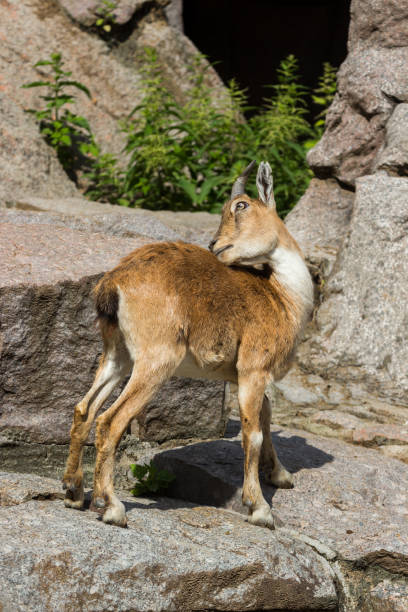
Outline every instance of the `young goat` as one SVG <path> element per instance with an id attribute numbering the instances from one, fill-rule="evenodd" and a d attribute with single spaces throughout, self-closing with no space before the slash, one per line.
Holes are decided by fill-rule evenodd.
<path id="1" fill-rule="evenodd" d="M 243 503 L 249 508 L 249 523 L 273 528 L 272 513 L 262 494 L 259 481 L 259 464 L 261 460 L 267 481 L 278 487 L 292 487 L 292 477 L 280 463 L 270 438 L 270 404 L 264 393 L 268 381 L 281 379 L 289 368 L 296 345 L 311 311 L 313 294 L 312 282 L 299 248 L 276 213 L 270 164 L 260 163 L 257 175 L 258 200 L 244 194 L 245 184 L 253 162 L 234 183 L 230 200 L 224 205 L 220 227 L 210 245 L 210 252 L 196 246 L 179 242 L 147 245 L 126 256 L 117 267 L 104 275 L 95 288 L 96 306 L 105 349 L 92 387 L 75 409 L 68 461 L 63 481 L 66 492 L 65 506 L 81 509 L 84 499 L 83 488 L 82 451 L 96 414 L 118 383 L 130 374 L 129 380 L 118 399 L 97 419 L 96 438 L 97 455 L 94 478 L 93 505 L 104 510 L 103 522 L 126 526 L 125 507 L 114 494 L 113 481 L 114 455 L 123 433 L 165 380 L 174 375 L 198 378 L 221 379 L 238 383 L 240 411 L 245 457 L 244 468 Z"/>

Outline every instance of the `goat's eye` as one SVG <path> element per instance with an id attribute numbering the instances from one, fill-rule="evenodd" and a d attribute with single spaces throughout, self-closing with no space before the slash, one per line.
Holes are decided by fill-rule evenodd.
<path id="1" fill-rule="evenodd" d="M 243 210 L 247 208 L 248 207 L 248 203 L 245 201 L 239 201 L 235 206 L 235 211 Z"/>

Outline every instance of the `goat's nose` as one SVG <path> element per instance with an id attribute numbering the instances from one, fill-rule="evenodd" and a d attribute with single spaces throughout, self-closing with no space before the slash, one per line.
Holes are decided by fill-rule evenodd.
<path id="1" fill-rule="evenodd" d="M 214 240 L 211 240 L 208 246 L 209 249 L 212 253 L 213 249 L 213 248 L 216 242 L 216 239 L 212 239 Z"/>

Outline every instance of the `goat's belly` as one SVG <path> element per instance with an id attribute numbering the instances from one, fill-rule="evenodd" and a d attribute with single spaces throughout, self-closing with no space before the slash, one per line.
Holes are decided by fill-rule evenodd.
<path id="1" fill-rule="evenodd" d="M 237 371 L 234 363 L 211 364 L 201 368 L 197 363 L 192 354 L 188 352 L 183 360 L 174 373 L 174 376 L 188 378 L 214 380 L 223 380 L 237 383 Z"/>

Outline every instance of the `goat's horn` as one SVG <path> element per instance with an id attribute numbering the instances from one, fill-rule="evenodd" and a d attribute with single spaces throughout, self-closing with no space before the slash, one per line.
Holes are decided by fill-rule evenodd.
<path id="1" fill-rule="evenodd" d="M 245 186 L 249 175 L 252 169 L 256 162 L 255 160 L 250 163 L 233 184 L 231 192 L 231 199 L 235 199 L 234 198 L 245 193 Z"/>

